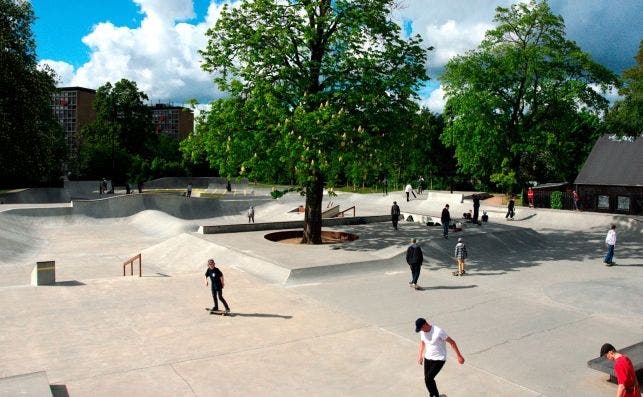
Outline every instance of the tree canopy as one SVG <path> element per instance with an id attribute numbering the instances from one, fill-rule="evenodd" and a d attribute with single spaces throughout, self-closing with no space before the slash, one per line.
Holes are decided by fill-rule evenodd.
<path id="1" fill-rule="evenodd" d="M 449 61 L 442 79 L 447 99 L 445 114 L 447 125 L 442 138 L 445 144 L 454 147 L 460 171 L 510 190 L 529 180 L 546 181 L 573 178 L 598 135 L 598 130 L 589 127 L 596 125 L 598 118 L 607 108 L 609 102 L 597 91 L 618 83 L 616 76 L 606 68 L 595 62 L 572 41 L 566 39 L 563 18 L 553 14 L 545 0 L 516 3 L 509 8 L 497 7 L 494 21 L 498 26 L 486 32 L 485 38 L 478 48 Z"/>
<path id="2" fill-rule="evenodd" d="M 349 175 L 354 177 L 381 172 L 389 150 L 404 143 L 403 135 L 410 124 L 408 115 L 418 112 L 416 89 L 427 79 L 425 64 L 428 48 L 422 47 L 420 37 L 403 38 L 400 27 L 389 16 L 395 2 L 391 0 L 305 0 L 297 1 L 260 0 L 242 2 L 236 7 L 226 6 L 216 24 L 208 32 L 208 45 L 202 52 L 205 70 L 216 73 L 215 83 L 231 97 L 213 103 L 205 125 L 201 126 L 184 146 L 185 152 L 194 157 L 203 155 L 225 175 L 263 176 L 269 178 L 290 177 L 306 195 L 304 243 L 321 243 L 321 206 L 324 183 L 331 185 L 339 178 Z"/>
<path id="3" fill-rule="evenodd" d="M 622 135 L 639 138 L 643 136 L 643 39 L 640 43 L 639 50 L 635 58 L 637 65 L 623 72 L 624 86 L 618 91 L 624 98 L 615 102 L 607 117 L 608 124 L 610 131 Z"/>
<path id="4" fill-rule="evenodd" d="M 0 85 L 2 94 L 0 99 L 0 182 L 5 185 L 22 185 L 43 182 L 53 182 L 62 175 L 62 164 L 66 153 L 62 128 L 55 118 L 51 109 L 52 96 L 55 91 L 55 77 L 53 71 L 46 69 L 38 69 L 36 60 L 35 45 L 31 26 L 36 19 L 29 1 L 0 0 Z"/>

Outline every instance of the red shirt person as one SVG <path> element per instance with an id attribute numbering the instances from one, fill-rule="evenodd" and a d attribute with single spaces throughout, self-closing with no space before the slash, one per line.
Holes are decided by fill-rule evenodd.
<path id="1" fill-rule="evenodd" d="M 640 388 L 633 365 L 630 359 L 625 355 L 617 352 L 611 344 L 606 343 L 601 347 L 600 354 L 601 355 L 614 362 L 614 374 L 616 375 L 618 383 L 617 397 L 640 397 Z"/>
<path id="2" fill-rule="evenodd" d="M 534 192 L 532 188 L 533 187 L 529 187 L 527 192 L 528 202 L 530 207 L 534 207 Z"/>

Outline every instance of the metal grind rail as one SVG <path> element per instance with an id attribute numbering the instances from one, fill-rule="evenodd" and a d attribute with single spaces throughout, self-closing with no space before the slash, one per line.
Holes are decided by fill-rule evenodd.
<path id="1" fill-rule="evenodd" d="M 335 216 L 338 217 L 345 217 L 345 213 L 348 211 L 352 210 L 353 214 L 353 217 L 357 216 L 356 215 L 356 210 L 355 206 L 352 206 L 340 212 Z"/>
<path id="2" fill-rule="evenodd" d="M 134 263 L 138 258 L 139 264 L 139 277 L 142 277 L 142 256 L 139 252 L 139 254 L 129 259 L 123 263 L 123 276 L 127 275 L 126 274 L 126 268 L 129 263 L 130 267 L 130 275 L 134 276 L 133 275 L 133 269 Z"/>

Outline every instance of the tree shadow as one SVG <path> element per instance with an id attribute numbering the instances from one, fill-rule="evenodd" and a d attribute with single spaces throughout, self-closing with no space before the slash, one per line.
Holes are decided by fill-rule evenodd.
<path id="1" fill-rule="evenodd" d="M 608 226 L 578 231 L 551 229 L 536 230 L 507 224 L 489 224 L 484 226 L 467 228 L 463 232 L 451 233 L 449 239 L 441 238 L 441 228 L 428 227 L 418 224 L 410 225 L 404 224 L 399 231 L 394 231 L 389 223 L 378 223 L 350 227 L 348 231 L 359 235 L 360 239 L 340 247 L 346 251 L 375 251 L 396 246 L 401 248 L 399 254 L 384 261 L 392 266 L 405 263 L 404 247 L 409 245 L 411 238 L 417 238 L 423 250 L 425 261 L 425 268 L 433 269 L 446 267 L 455 269 L 454 249 L 458 237 L 463 237 L 468 251 L 467 265 L 476 270 L 475 275 L 496 275 L 540 265 L 544 262 L 566 261 L 579 262 L 594 262 L 601 264 L 606 250 L 604 241 Z M 636 261 L 636 264 L 625 264 L 617 266 L 643 266 L 643 251 L 640 236 L 640 231 L 636 228 L 628 228 L 620 224 L 615 256 L 615 262 L 622 258 Z"/>

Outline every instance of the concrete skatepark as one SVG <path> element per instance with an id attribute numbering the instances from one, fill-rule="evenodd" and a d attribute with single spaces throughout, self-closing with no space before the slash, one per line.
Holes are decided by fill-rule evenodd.
<path id="1" fill-rule="evenodd" d="M 608 341 L 620 349 L 643 340 L 643 237 L 640 217 L 518 207 L 515 222 L 505 222 L 503 207 L 481 205 L 490 214 L 490 223 L 479 226 L 468 224 L 445 240 L 440 228 L 403 220 L 395 232 L 389 222 L 368 222 L 357 225 L 336 225 L 332 229 L 358 234 L 360 239 L 349 243 L 309 246 L 283 244 L 265 240 L 265 229 L 203 235 L 200 226 L 247 224 L 246 209 L 254 204 L 257 224 L 302 221 L 303 214 L 291 211 L 305 201 L 294 193 L 274 201 L 258 189 L 251 195 L 231 195 L 217 199 L 151 194 L 137 194 L 62 203 L 0 205 L 2 335 L 0 339 L 0 395 L 36 395 L 49 384 L 54 396 L 111 396 L 115 395 L 158 396 L 260 395 L 265 396 L 426 396 L 421 367 L 416 363 L 418 335 L 414 333 L 414 320 L 421 316 L 445 329 L 457 342 L 467 362 L 459 366 L 451 353 L 436 381 L 443 396 L 613 396 L 616 388 L 604 374 L 588 368 L 586 362 L 597 356 L 601 343 Z M 405 214 L 437 216 L 447 201 L 455 218 L 472 207 L 461 193 L 434 192 L 406 203 L 402 192 L 392 192 L 388 196 L 347 194 L 328 197 L 324 205 L 355 206 L 357 217 L 387 215 L 394 199 Z M 204 282 L 205 261 L 212 256 L 226 276 L 225 296 L 234 314 L 228 317 L 210 316 L 203 308 L 211 305 L 211 294 Z M 408 287 L 409 271 L 403 255 L 412 237 L 418 238 L 426 255 L 418 292 Z M 56 285 L 32 287 L 28 277 L 36 261 L 56 260 Z M 458 236 L 464 238 L 468 246 L 467 277 L 453 277 L 452 251 Z M 611 223 L 617 224 L 616 267 L 602 265 L 604 235 Z M 144 277 L 122 276 L 122 262 L 141 252 Z"/>

